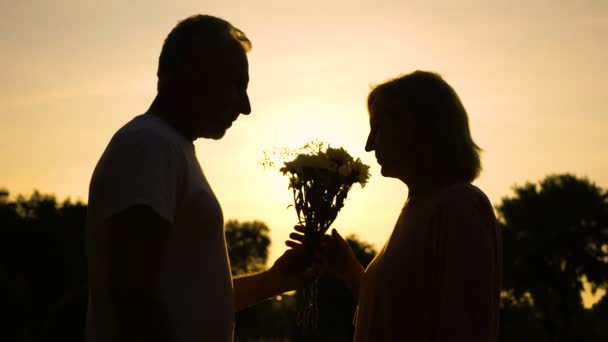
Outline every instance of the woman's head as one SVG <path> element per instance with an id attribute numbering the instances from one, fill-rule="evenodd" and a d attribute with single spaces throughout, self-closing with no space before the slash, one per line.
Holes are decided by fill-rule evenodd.
<path id="1" fill-rule="evenodd" d="M 368 97 L 368 107 L 371 129 L 366 146 L 366 150 L 375 152 L 384 176 L 399 178 L 410 186 L 422 181 L 434 183 L 455 182 L 471 182 L 478 176 L 481 169 L 479 154 L 481 150 L 473 141 L 470 133 L 467 113 L 458 96 L 450 85 L 435 73 L 420 71 L 417 71 L 394 79 L 373 88 Z"/>

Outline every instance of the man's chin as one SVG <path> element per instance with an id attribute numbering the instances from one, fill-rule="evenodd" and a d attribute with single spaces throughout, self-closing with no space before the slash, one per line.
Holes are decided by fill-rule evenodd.
<path id="1" fill-rule="evenodd" d="M 225 136 L 227 129 L 215 129 L 217 130 L 207 131 L 201 134 L 201 137 L 207 139 L 219 140 Z"/>

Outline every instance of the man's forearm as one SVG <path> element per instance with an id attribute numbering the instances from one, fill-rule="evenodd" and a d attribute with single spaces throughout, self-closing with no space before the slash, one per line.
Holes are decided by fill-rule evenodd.
<path id="1" fill-rule="evenodd" d="M 280 294 L 288 290 L 280 283 L 280 278 L 274 275 L 273 271 L 265 271 L 259 273 L 251 274 L 237 277 L 233 279 L 234 285 L 234 301 L 235 311 L 239 311 L 269 298 Z"/>

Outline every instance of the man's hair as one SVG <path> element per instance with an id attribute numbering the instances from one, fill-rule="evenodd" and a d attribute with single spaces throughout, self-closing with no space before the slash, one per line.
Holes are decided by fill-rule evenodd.
<path id="1" fill-rule="evenodd" d="M 410 127 L 403 127 L 412 137 L 417 156 L 423 159 L 419 166 L 428 169 L 419 171 L 430 173 L 434 176 L 444 180 L 470 182 L 477 178 L 481 170 L 480 154 L 481 150 L 474 142 L 470 133 L 467 112 L 453 88 L 436 73 L 421 71 L 417 71 L 399 77 L 374 87 L 368 97 L 368 110 L 371 116 L 373 105 L 374 114 L 388 115 L 394 118 L 404 119 L 399 121 Z"/>
<path id="2" fill-rule="evenodd" d="M 207 15 L 194 15 L 179 22 L 166 37 L 160 54 L 157 74 L 158 78 L 157 88 L 159 92 L 181 81 L 187 73 L 196 72 L 190 68 L 194 65 L 200 65 L 201 69 L 212 70 L 239 51 L 248 52 L 251 48 L 251 42 L 242 31 L 223 19 Z"/>

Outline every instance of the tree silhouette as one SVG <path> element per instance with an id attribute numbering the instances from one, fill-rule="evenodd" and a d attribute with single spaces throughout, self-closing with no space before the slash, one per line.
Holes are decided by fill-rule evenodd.
<path id="1" fill-rule="evenodd" d="M 513 196 L 505 198 L 496 208 L 503 232 L 504 246 L 504 274 L 501 319 L 501 340 L 506 341 L 599 341 L 608 339 L 608 295 L 588 310 L 583 309 L 580 291 L 585 277 L 594 289 L 607 289 L 608 282 L 608 193 L 589 181 L 570 175 L 548 176 L 538 184 L 527 184 L 515 188 Z M 68 201 L 58 203 L 54 196 L 34 192 L 30 197 L 20 196 L 11 201 L 7 190 L 0 190 L 0 341 L 83 341 L 86 303 L 86 272 L 84 235 L 86 219 L 86 205 Z M 295 327 L 296 305 L 294 296 L 287 295 L 280 299 L 272 299 L 236 315 L 236 338 L 288 336 L 293 340 L 306 340 Z M 319 279 L 319 329 L 316 341 L 352 341 L 353 326 L 352 322 L 356 301 L 345 287 L 334 278 Z M 226 223 L 226 237 L 233 273 L 239 274 L 263 270 L 266 264 L 270 242 L 268 227 L 260 221 L 246 222 L 231 220 Z M 363 265 L 367 265 L 376 254 L 373 247 L 354 236 L 348 236 L 347 241 Z"/>
<path id="2" fill-rule="evenodd" d="M 503 312 L 502 331 L 509 335 L 509 318 L 513 318 L 513 311 L 532 319 L 537 318 L 547 341 L 571 341 L 583 335 L 581 319 L 585 314 L 581 294 L 584 279 L 588 280 L 594 290 L 608 286 L 608 193 L 586 179 L 567 174 L 548 176 L 537 185 L 530 183 L 514 188 L 515 196 L 503 198 L 501 205 L 497 205 L 498 218 L 502 228 L 504 249 Z M 529 322 L 528 332 L 535 331 L 534 323 Z"/>
<path id="3" fill-rule="evenodd" d="M 2 322 L 7 324 L 0 332 L 1 339 L 8 341 L 30 341 L 47 340 L 80 341 L 84 340 L 84 330 L 86 299 L 86 271 L 84 245 L 84 235 L 86 216 L 86 206 L 80 203 L 74 204 L 67 200 L 59 206 L 54 196 L 34 192 L 30 197 L 18 196 L 14 202 L 8 198 L 8 191 L 4 191 L 0 204 L 0 274 L 2 280 Z"/>
<path id="4" fill-rule="evenodd" d="M 248 221 L 240 222 L 236 220 L 228 220 L 225 225 L 226 242 L 233 275 L 245 274 L 265 270 L 268 256 L 268 249 L 270 245 L 269 228 L 266 224 L 260 221 Z M 235 337 L 237 341 L 241 339 L 290 336 L 295 324 L 295 309 L 290 305 L 291 297 L 280 300 L 273 298 L 264 302 L 235 313 Z"/>
<path id="5" fill-rule="evenodd" d="M 225 225 L 225 231 L 228 253 L 233 274 L 235 275 L 261 271 L 265 268 L 268 256 L 268 251 L 271 241 L 269 235 L 269 229 L 267 225 L 260 221 L 248 221 L 240 222 L 237 220 L 228 220 Z"/>
<path id="6" fill-rule="evenodd" d="M 345 237 L 345 239 L 353 251 L 359 262 L 366 268 L 376 255 L 377 252 L 372 244 L 361 240 L 356 234 L 351 234 Z"/>

